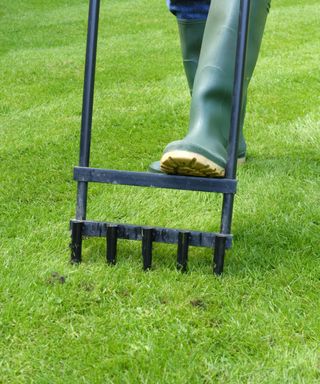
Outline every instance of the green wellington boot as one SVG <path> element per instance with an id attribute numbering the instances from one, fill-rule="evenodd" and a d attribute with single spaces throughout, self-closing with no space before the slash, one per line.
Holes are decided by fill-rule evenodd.
<path id="1" fill-rule="evenodd" d="M 182 20 L 177 19 L 180 39 L 180 43 L 183 61 L 184 68 L 189 87 L 190 93 L 192 96 L 192 91 L 199 58 L 204 31 L 206 23 L 206 20 L 194 20 L 190 19 Z M 160 161 L 154 161 L 149 167 L 149 171 L 155 173 L 162 173 L 160 166 Z"/>
<path id="2" fill-rule="evenodd" d="M 194 83 L 191 107 L 189 132 L 183 140 L 172 142 L 165 149 L 160 162 L 162 171 L 169 174 L 173 174 L 212 177 L 223 177 L 226 165 L 230 125 L 235 61 L 236 55 L 239 14 L 239 0 L 226 0 L 222 1 L 212 1 L 205 29 L 199 61 Z M 244 120 L 247 89 L 256 64 L 266 21 L 270 5 L 270 0 L 252 0 L 251 5 L 247 58 L 246 58 L 242 121 Z M 244 158 L 246 149 L 243 136 L 241 136 L 239 145 L 238 158 Z"/>

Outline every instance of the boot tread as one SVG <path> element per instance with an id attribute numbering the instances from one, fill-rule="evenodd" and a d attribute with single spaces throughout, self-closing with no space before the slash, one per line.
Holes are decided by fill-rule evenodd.
<path id="1" fill-rule="evenodd" d="M 187 176 L 210 177 L 223 177 L 225 172 L 224 168 L 223 168 L 212 161 L 201 155 L 193 152 L 183 151 L 179 150 L 175 150 L 164 154 L 161 159 L 160 163 L 161 171 L 170 174 L 174 174 Z"/>

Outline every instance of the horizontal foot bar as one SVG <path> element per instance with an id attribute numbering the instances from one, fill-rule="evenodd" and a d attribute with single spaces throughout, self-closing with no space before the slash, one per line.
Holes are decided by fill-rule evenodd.
<path id="1" fill-rule="evenodd" d="M 107 183 L 125 185 L 162 188 L 172 189 L 201 191 L 206 192 L 229 193 L 236 193 L 237 181 L 233 179 L 192 177 L 188 176 L 180 176 L 142 172 L 133 172 L 81 167 L 74 167 L 74 180 L 78 181 L 89 182 Z"/>
<path id="2" fill-rule="evenodd" d="M 89 237 L 107 237 L 107 227 L 117 225 L 117 239 L 137 240 L 142 241 L 142 230 L 143 226 L 132 225 L 128 224 L 121 224 L 108 222 L 82 221 L 82 235 Z M 192 246 L 214 248 L 216 236 L 223 236 L 226 240 L 226 248 L 231 248 L 232 242 L 232 235 L 222 235 L 212 232 L 188 231 L 188 244 Z M 179 233 L 187 231 L 183 230 L 158 227 L 152 227 L 153 233 L 153 242 L 175 244 L 179 244 Z M 73 220 L 72 219 L 71 225 L 72 227 Z"/>

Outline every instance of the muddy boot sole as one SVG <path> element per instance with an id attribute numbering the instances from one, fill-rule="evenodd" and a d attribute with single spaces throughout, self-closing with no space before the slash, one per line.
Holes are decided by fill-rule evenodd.
<path id="1" fill-rule="evenodd" d="M 201 155 L 193 152 L 183 151 L 178 150 L 165 153 L 161 159 L 160 164 L 161 171 L 168 174 L 173 174 L 189 176 L 206 177 L 224 177 L 225 173 L 225 169 L 220 166 L 212 161 Z M 245 157 L 240 157 L 242 158 L 238 158 L 238 164 L 242 164 L 245 163 Z"/>
<path id="2" fill-rule="evenodd" d="M 162 157 L 160 163 L 161 171 L 170 174 L 175 174 L 188 176 L 209 177 L 223 177 L 225 173 L 225 169 L 203 156 L 199 154 L 193 152 L 183 151 L 178 150 L 165 153 Z"/>

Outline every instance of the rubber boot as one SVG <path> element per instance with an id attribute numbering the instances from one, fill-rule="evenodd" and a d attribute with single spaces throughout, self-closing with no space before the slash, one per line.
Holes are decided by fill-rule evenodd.
<path id="1" fill-rule="evenodd" d="M 184 68 L 186 76 L 188 83 L 190 93 L 192 96 L 192 91 L 199 58 L 204 31 L 206 22 L 206 19 L 202 20 L 198 20 L 188 19 L 183 20 L 177 19 L 178 26 L 180 39 L 180 43 L 181 49 Z M 160 166 L 160 161 L 154 161 L 149 167 L 149 171 L 155 173 L 162 173 Z"/>
<path id="2" fill-rule="evenodd" d="M 166 173 L 173 174 L 214 177 L 223 177 L 226 166 L 231 113 L 239 17 L 239 0 L 226 0 L 222 1 L 212 1 L 203 38 L 199 62 L 194 84 L 190 115 L 189 133 L 183 140 L 172 142 L 165 149 L 161 161 L 161 170 Z M 250 19 L 243 96 L 242 121 L 244 120 L 246 96 L 249 83 L 255 67 L 259 52 L 265 24 L 270 5 L 270 0 L 252 0 L 251 5 Z M 246 151 L 244 139 L 240 138 L 238 157 L 244 156 Z"/>

